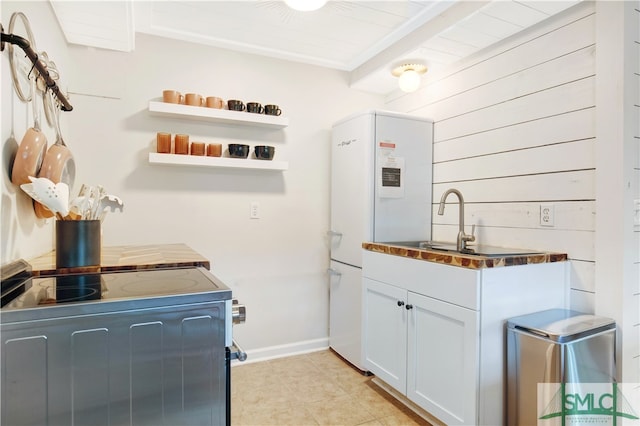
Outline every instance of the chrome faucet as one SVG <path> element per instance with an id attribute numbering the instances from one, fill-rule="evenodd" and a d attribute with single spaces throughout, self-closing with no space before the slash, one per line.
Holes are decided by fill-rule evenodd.
<path id="1" fill-rule="evenodd" d="M 453 193 L 458 197 L 459 201 L 459 231 L 457 237 L 457 251 L 461 252 L 466 249 L 466 243 L 475 241 L 475 236 L 473 235 L 475 230 L 475 225 L 472 226 L 472 234 L 470 235 L 466 234 L 464 230 L 464 199 L 462 194 L 458 189 L 451 188 L 444 193 L 441 198 L 439 206 L 438 215 L 443 215 L 445 207 L 445 202 L 449 194 Z"/>

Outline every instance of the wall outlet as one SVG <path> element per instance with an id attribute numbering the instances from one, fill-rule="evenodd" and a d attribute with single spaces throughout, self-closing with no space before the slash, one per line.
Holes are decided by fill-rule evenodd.
<path id="1" fill-rule="evenodd" d="M 540 205 L 540 225 L 543 226 L 553 227 L 555 218 L 554 217 L 554 204 L 545 203 Z"/>
<path id="2" fill-rule="evenodd" d="M 250 205 L 250 219 L 259 219 L 260 217 L 260 206 L 259 202 L 255 201 L 252 201 Z"/>

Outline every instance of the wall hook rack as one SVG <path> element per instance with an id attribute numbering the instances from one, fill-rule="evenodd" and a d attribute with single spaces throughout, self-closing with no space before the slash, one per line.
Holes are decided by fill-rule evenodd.
<path id="1" fill-rule="evenodd" d="M 0 23 L 1 36 L 0 43 L 0 51 L 4 50 L 5 43 L 10 43 L 16 45 L 22 49 L 33 64 L 35 68 L 45 80 L 47 89 L 52 91 L 60 102 L 62 111 L 71 111 L 74 109 L 65 96 L 60 90 L 58 86 L 43 63 L 39 58 L 38 54 L 31 48 L 30 42 L 26 39 L 17 35 L 4 33 L 4 29 Z"/>

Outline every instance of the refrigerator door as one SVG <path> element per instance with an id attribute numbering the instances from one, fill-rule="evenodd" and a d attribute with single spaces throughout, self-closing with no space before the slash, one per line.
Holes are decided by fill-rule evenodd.
<path id="1" fill-rule="evenodd" d="M 372 114 L 362 114 L 334 125 L 332 132 L 331 164 L 331 258 L 350 265 L 361 267 L 361 243 L 372 239 L 373 219 L 373 186 L 372 182 L 373 170 L 373 146 L 372 142 L 374 135 Z"/>
<path id="2" fill-rule="evenodd" d="M 362 295 L 362 282 L 361 269 L 331 260 L 331 266 L 329 271 L 330 281 L 330 347 L 356 367 L 363 371 L 361 339 L 362 333 L 361 327 L 362 323 L 361 313 Z"/>
<path id="3" fill-rule="evenodd" d="M 374 145 L 375 149 L 375 188 L 373 241 L 382 241 L 430 240 L 431 236 L 432 192 L 432 134 L 433 124 L 426 120 L 394 113 L 377 112 L 376 117 Z"/>

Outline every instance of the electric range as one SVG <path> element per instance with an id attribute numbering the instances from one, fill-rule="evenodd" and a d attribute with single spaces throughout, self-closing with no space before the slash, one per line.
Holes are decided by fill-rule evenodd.
<path id="1" fill-rule="evenodd" d="M 0 319 L 2 378 L 2 424 L 160 424 L 230 424 L 230 358 L 247 358 L 240 348 L 233 352 L 232 325 L 240 307 L 244 317 L 244 307 L 233 303 L 231 290 L 212 273 L 201 267 L 61 275 L 33 278 L 25 271 L 7 278 L 3 267 Z"/>

